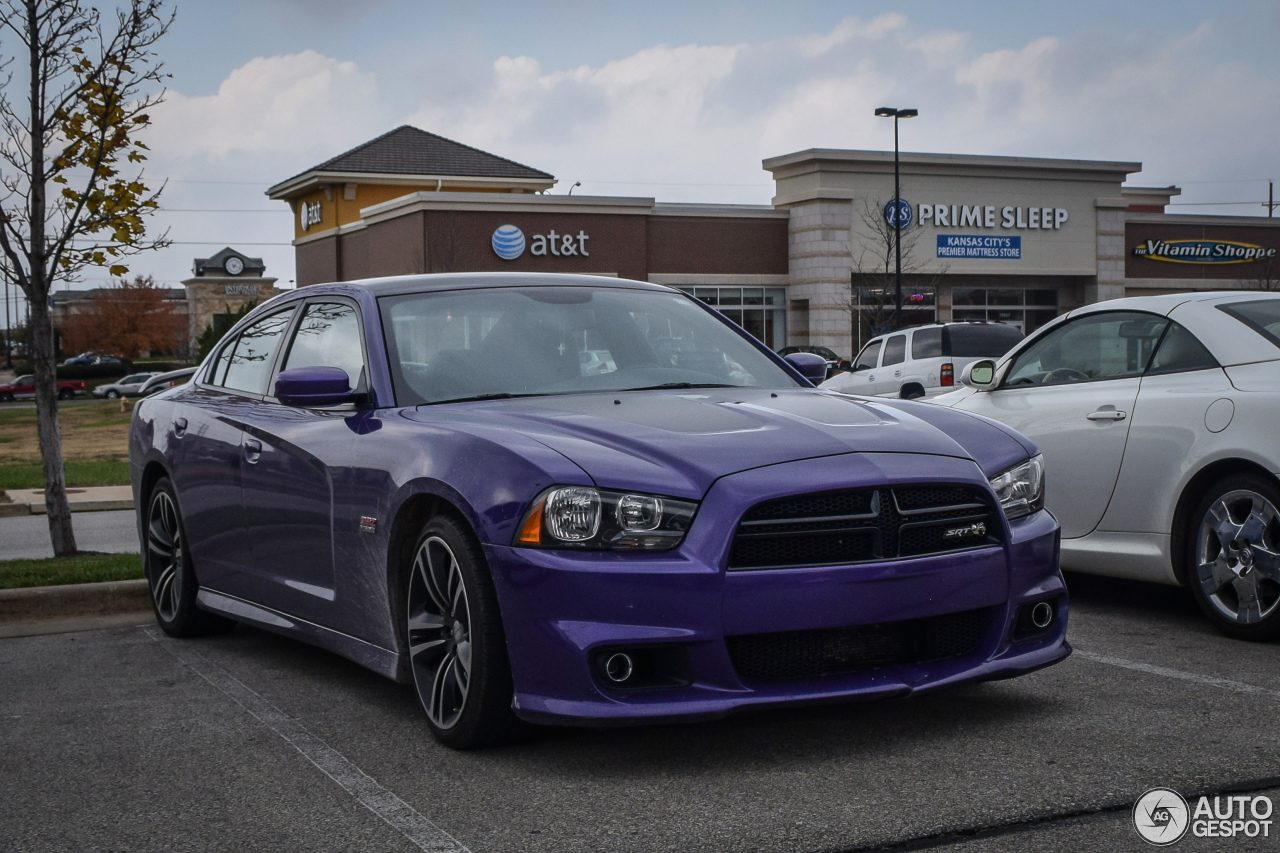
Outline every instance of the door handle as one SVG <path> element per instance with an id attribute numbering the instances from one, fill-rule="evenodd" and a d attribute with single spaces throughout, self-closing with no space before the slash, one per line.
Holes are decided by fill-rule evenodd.
<path id="1" fill-rule="evenodd" d="M 1123 420 L 1127 417 L 1127 413 L 1123 411 L 1111 410 L 1101 410 L 1090 413 L 1085 417 L 1092 421 L 1119 421 Z"/>
<path id="2" fill-rule="evenodd" d="M 183 417 L 180 417 L 174 420 L 174 431 L 176 436 L 180 438 L 184 435 L 187 429 L 188 425 L 187 419 Z"/>
<path id="3" fill-rule="evenodd" d="M 257 462 L 261 456 L 262 446 L 260 442 L 254 439 L 246 439 L 244 446 L 244 452 L 246 460 L 252 464 Z"/>

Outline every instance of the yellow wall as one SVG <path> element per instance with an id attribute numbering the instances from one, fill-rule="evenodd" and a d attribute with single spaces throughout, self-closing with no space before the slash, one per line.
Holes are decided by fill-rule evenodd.
<path id="1" fill-rule="evenodd" d="M 354 200 L 344 199 L 344 184 L 332 184 L 332 199 L 328 196 L 323 188 L 289 200 L 292 211 L 296 239 L 359 221 L 361 209 L 420 191 L 437 191 L 435 181 L 418 185 L 357 184 Z M 321 202 L 321 221 L 304 231 L 302 227 L 299 213 L 302 203 Z M 472 192 L 511 192 L 507 187 L 482 188 L 450 186 L 446 182 L 441 191 Z"/>

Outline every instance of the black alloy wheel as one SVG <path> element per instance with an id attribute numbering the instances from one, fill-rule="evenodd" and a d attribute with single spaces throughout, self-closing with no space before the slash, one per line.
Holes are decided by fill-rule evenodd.
<path id="1" fill-rule="evenodd" d="M 1193 512 L 1187 539 L 1185 578 L 1201 610 L 1224 634 L 1247 640 L 1269 640 L 1280 635 L 1280 487 L 1262 476 L 1250 474 L 1227 477 L 1208 490 Z"/>
<path id="2" fill-rule="evenodd" d="M 424 525 L 411 559 L 407 593 L 406 643 L 416 691 L 433 733 L 445 745 L 458 749 L 472 749 L 510 740 L 522 727 L 511 711 L 513 687 L 496 594 L 482 551 L 467 526 L 450 517 L 440 516 Z"/>
<path id="3" fill-rule="evenodd" d="M 198 584 L 190 559 L 180 513 L 171 481 L 164 477 L 153 488 L 147 510 L 144 533 L 145 541 L 143 564 L 158 624 L 169 635 L 180 637 L 225 633 L 235 626 L 236 622 L 200 609 L 196 603 Z"/>

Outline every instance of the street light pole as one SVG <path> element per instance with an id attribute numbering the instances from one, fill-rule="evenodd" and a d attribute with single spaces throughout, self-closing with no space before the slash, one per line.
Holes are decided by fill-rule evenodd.
<path id="1" fill-rule="evenodd" d="M 895 331 L 901 327 L 902 295 L 902 257 L 901 253 L 902 205 L 900 190 L 900 168 L 898 122 L 899 118 L 910 118 L 918 115 L 918 109 L 902 109 L 887 107 L 882 107 L 875 110 L 876 117 L 894 117 L 894 157 L 895 193 L 893 201 L 893 220 L 895 235 L 895 308 L 893 326 Z"/>

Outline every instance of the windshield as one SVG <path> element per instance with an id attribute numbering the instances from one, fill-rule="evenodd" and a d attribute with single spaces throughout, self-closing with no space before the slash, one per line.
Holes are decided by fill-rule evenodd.
<path id="1" fill-rule="evenodd" d="M 491 397 L 540 395 L 595 391 L 623 391 L 667 387 L 751 386 L 778 388 L 798 385 L 782 368 L 689 297 L 664 292 L 602 287 L 530 287 L 481 289 L 411 294 L 379 300 L 399 405 L 412 405 Z"/>

